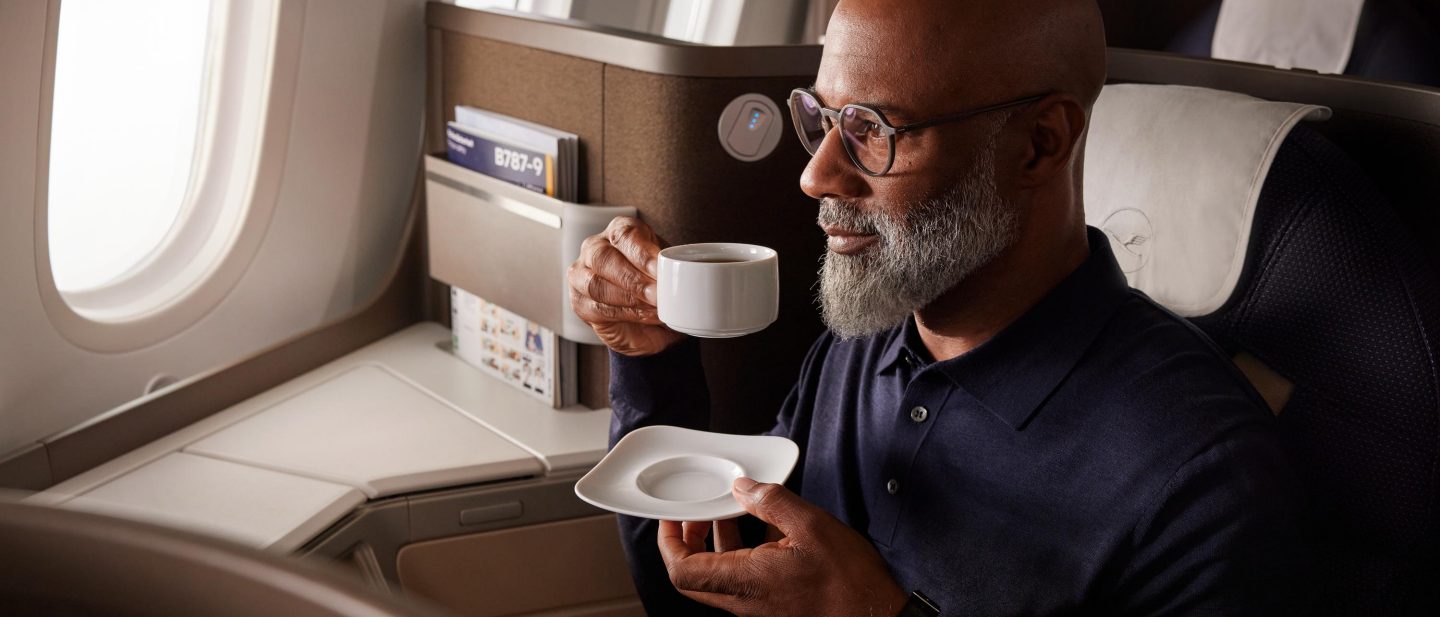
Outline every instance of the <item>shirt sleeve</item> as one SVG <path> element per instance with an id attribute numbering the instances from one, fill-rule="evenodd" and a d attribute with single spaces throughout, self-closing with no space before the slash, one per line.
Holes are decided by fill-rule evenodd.
<path id="1" fill-rule="evenodd" d="M 611 448 L 625 435 L 636 429 L 653 425 L 669 425 L 702 430 L 708 429 L 710 413 L 708 389 L 701 360 L 699 343 L 696 339 L 688 337 L 672 347 L 652 356 L 632 357 L 610 351 L 610 401 L 613 412 L 609 438 Z"/>
<path id="2" fill-rule="evenodd" d="M 1128 558 L 1120 561 L 1119 583 L 1105 613 L 1121 615 L 1304 615 L 1311 609 L 1303 590 L 1308 565 L 1300 490 L 1287 461 L 1268 432 L 1242 430 L 1190 459 L 1175 472 L 1157 503 L 1135 529 Z"/>
<path id="3" fill-rule="evenodd" d="M 612 410 L 609 443 L 612 448 L 623 436 L 636 429 L 653 425 L 670 425 L 705 430 L 709 423 L 709 397 L 697 340 L 688 337 L 681 342 L 652 356 L 632 357 L 610 351 L 610 399 Z M 678 594 L 672 584 L 659 553 L 656 540 L 658 529 L 657 521 L 626 515 L 617 515 L 621 540 L 636 589 L 648 615 L 724 615 Z"/>

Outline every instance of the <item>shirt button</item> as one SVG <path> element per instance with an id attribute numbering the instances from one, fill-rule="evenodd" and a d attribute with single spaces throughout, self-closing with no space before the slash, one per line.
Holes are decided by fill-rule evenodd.
<path id="1" fill-rule="evenodd" d="M 886 490 L 890 495 L 894 495 L 898 493 L 899 489 L 899 485 L 898 480 L 892 478 L 886 482 Z"/>
<path id="2" fill-rule="evenodd" d="M 916 406 L 910 410 L 909 416 L 911 420 L 917 423 L 922 423 L 928 418 L 928 409 L 923 406 Z"/>

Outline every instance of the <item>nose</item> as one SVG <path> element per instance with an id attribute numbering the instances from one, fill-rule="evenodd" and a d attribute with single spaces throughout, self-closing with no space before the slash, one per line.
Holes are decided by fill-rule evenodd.
<path id="1" fill-rule="evenodd" d="M 808 195 L 817 199 L 828 197 L 851 199 L 862 197 L 869 191 L 868 181 L 850 159 L 844 148 L 840 132 L 837 128 L 829 131 L 803 172 L 800 181 L 801 189 Z"/>

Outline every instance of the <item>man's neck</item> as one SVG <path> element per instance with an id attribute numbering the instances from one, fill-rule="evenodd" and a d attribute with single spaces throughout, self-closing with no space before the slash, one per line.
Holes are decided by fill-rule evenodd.
<path id="1" fill-rule="evenodd" d="M 1041 243 L 1021 241 L 925 307 L 914 313 L 919 336 L 935 361 L 949 360 L 975 349 L 1000 332 L 1028 311 L 1088 258 L 1089 250 L 1085 228 L 1081 226 L 1078 234 L 1070 233 L 1054 242 Z M 1020 247 L 1038 247 L 1027 252 Z"/>

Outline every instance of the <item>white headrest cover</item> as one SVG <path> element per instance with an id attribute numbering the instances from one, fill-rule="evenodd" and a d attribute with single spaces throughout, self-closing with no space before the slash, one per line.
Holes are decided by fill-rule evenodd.
<path id="1" fill-rule="evenodd" d="M 1281 143 L 1300 119 L 1327 119 L 1330 110 L 1320 106 L 1269 102 L 1234 93 L 1182 86 L 1116 85 L 1105 87 L 1093 111 L 1085 150 L 1084 195 L 1087 223 L 1105 231 L 1130 284 L 1181 316 L 1202 316 L 1221 308 L 1234 291 L 1242 271 L 1255 209 L 1265 178 Z"/>
<path id="2" fill-rule="evenodd" d="M 1223 0 L 1212 41 L 1211 57 L 1270 65 L 1282 68 L 1304 68 L 1332 74 L 1343 73 L 1351 55 L 1361 13 L 1366 0 Z"/>

